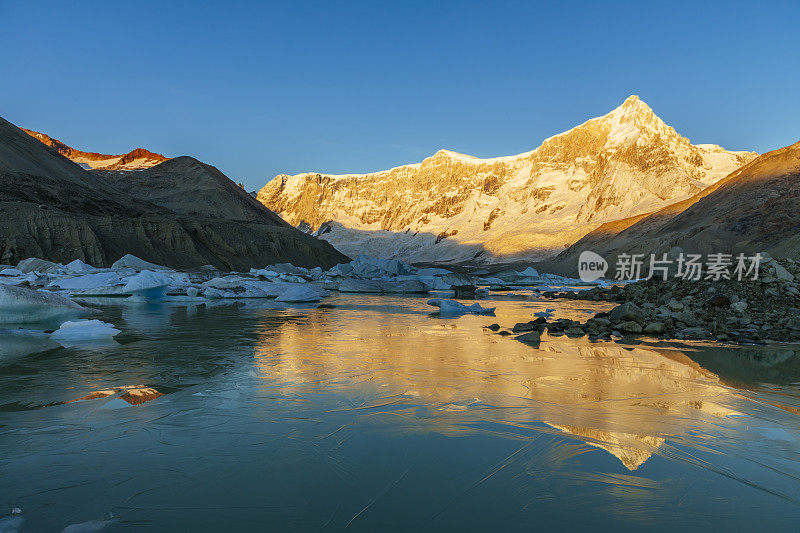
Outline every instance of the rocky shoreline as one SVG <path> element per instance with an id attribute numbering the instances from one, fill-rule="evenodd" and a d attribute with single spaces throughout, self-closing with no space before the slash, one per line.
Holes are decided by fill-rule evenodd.
<path id="1" fill-rule="evenodd" d="M 591 339 L 608 339 L 625 336 L 647 336 L 662 339 L 703 340 L 738 343 L 800 342 L 800 264 L 792 259 L 776 260 L 764 254 L 758 280 L 708 280 L 656 279 L 584 290 L 542 293 L 545 298 L 616 302 L 620 304 L 608 312 L 602 312 L 583 322 L 561 319 L 550 322 L 540 317 L 527 323 L 518 323 L 511 329 L 511 333 L 523 334 L 517 339 L 534 343 L 545 329 L 551 334 L 586 335 Z M 499 325 L 493 324 L 489 328 L 499 332 Z"/>

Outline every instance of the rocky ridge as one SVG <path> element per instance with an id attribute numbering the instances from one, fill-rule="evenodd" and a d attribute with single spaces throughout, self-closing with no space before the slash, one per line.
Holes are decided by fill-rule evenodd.
<path id="1" fill-rule="evenodd" d="M 67 145 L 61 141 L 43 133 L 27 129 L 21 128 L 24 132 L 48 146 L 57 150 L 60 154 L 78 164 L 84 169 L 125 170 L 135 170 L 153 167 L 169 159 L 162 155 L 143 148 L 137 148 L 125 154 L 117 155 L 103 154 L 78 150 Z"/>

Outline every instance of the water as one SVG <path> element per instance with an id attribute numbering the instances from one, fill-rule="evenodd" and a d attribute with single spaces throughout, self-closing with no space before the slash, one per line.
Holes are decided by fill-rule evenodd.
<path id="1" fill-rule="evenodd" d="M 552 527 L 607 529 L 753 529 L 796 530 L 800 513 L 800 349 L 787 346 L 763 348 L 718 348 L 694 344 L 630 344 L 545 336 L 538 349 L 482 328 L 493 321 L 509 327 L 548 307 L 557 307 L 555 317 L 582 318 L 611 306 L 602 303 L 537 301 L 524 297 L 496 297 L 497 317 L 436 318 L 421 297 L 340 295 L 324 300 L 335 307 L 283 307 L 267 301 L 219 302 L 213 306 L 126 303 L 120 300 L 94 300 L 103 309 L 100 318 L 124 330 L 114 345 L 59 347 L 40 335 L 2 335 L 0 344 L 0 513 L 22 507 L 23 531 L 58 531 L 70 524 L 109 519 L 105 531 L 392 530 L 526 531 Z"/>

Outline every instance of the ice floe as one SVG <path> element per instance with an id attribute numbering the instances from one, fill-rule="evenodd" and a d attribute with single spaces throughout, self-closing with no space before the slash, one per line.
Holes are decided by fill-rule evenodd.
<path id="1" fill-rule="evenodd" d="M 51 334 L 51 338 L 59 342 L 70 342 L 108 340 L 121 333 L 121 330 L 117 329 L 112 325 L 98 320 L 82 320 L 69 321 L 62 324 L 59 329 L 55 331 Z"/>
<path id="2" fill-rule="evenodd" d="M 286 288 L 275 300 L 279 302 L 291 302 L 295 303 L 312 302 L 320 301 L 324 295 L 319 291 L 307 286 L 298 285 L 296 286 Z"/>
<path id="3" fill-rule="evenodd" d="M 51 322 L 73 318 L 88 314 L 90 310 L 74 302 L 65 296 L 55 293 L 8 285 L 0 285 L 0 323 L 6 324 Z"/>
<path id="4" fill-rule="evenodd" d="M 130 293 L 133 298 L 145 300 L 153 300 L 163 298 L 167 289 L 173 281 L 171 277 L 162 273 L 153 272 L 149 270 L 144 270 L 137 274 L 128 278 L 122 290 L 125 293 Z"/>
<path id="5" fill-rule="evenodd" d="M 439 314 L 442 316 L 458 316 L 466 314 L 471 314 L 493 316 L 496 308 L 484 308 L 479 304 L 477 303 L 467 306 L 455 300 L 439 299 L 431 299 L 427 301 L 428 305 L 439 308 Z"/>

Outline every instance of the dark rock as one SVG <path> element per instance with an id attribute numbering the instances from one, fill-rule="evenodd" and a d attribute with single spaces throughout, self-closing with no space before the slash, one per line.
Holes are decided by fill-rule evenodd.
<path id="1" fill-rule="evenodd" d="M 454 285 L 450 287 L 454 291 L 456 299 L 475 299 L 476 293 L 476 287 L 473 285 Z"/>
<path id="2" fill-rule="evenodd" d="M 533 344 L 538 346 L 540 342 L 541 333 L 538 331 L 532 331 L 515 337 L 516 340 L 529 344 Z"/>
<path id="3" fill-rule="evenodd" d="M 610 311 L 609 316 L 612 322 L 627 322 L 632 321 L 642 325 L 645 321 L 644 311 L 635 304 L 631 302 L 627 302 L 616 307 Z"/>

